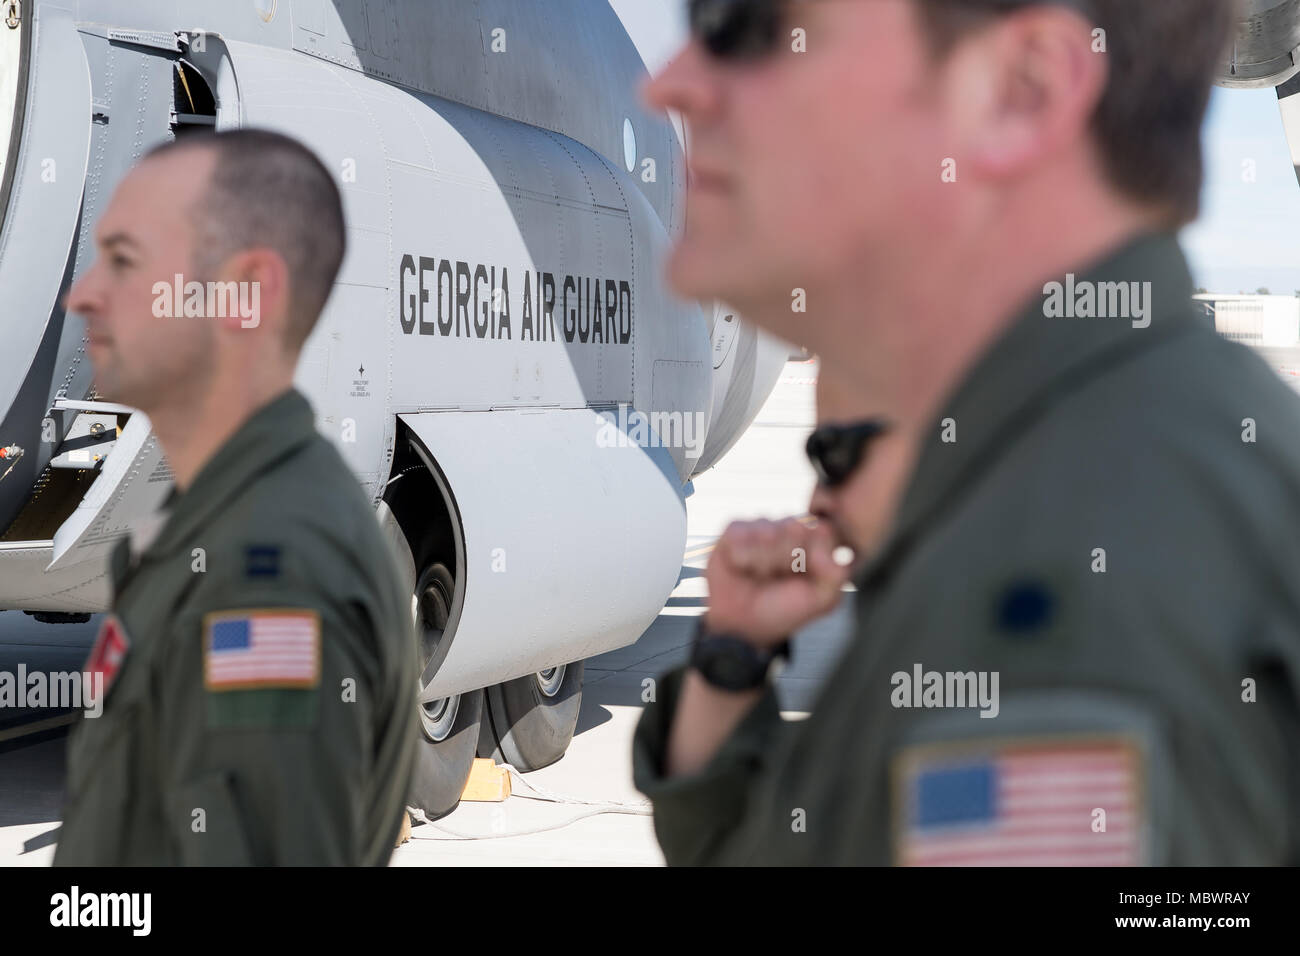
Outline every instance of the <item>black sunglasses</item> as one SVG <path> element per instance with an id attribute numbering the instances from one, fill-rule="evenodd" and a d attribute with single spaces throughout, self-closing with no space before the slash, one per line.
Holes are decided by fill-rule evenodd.
<path id="1" fill-rule="evenodd" d="M 688 0 L 688 20 L 692 36 L 716 59 L 732 61 L 755 60 L 766 56 L 775 50 L 780 30 L 783 8 L 789 0 Z"/>
<path id="2" fill-rule="evenodd" d="M 877 419 L 841 425 L 833 424 L 820 426 L 814 430 L 807 440 L 806 452 L 821 484 L 832 489 L 847 482 L 860 465 L 871 442 L 890 429 L 887 424 Z"/>
<path id="3" fill-rule="evenodd" d="M 735 62 L 761 60 L 775 51 L 782 34 L 782 20 L 785 9 L 794 0 L 688 0 L 688 20 L 692 36 L 717 60 Z M 1041 3 L 1064 3 L 1077 7 L 1084 5 L 1084 0 L 957 0 L 960 6 L 987 10 L 991 13 L 1006 12 Z"/>

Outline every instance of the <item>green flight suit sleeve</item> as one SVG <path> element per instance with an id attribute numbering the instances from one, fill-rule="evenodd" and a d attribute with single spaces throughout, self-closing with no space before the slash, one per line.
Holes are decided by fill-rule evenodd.
<path id="1" fill-rule="evenodd" d="M 380 677 L 374 665 L 372 622 L 363 608 L 321 597 L 320 591 L 281 581 L 269 586 L 242 581 L 209 589 L 201 586 L 174 623 L 177 631 L 159 673 L 159 784 L 164 794 L 168 831 L 176 844 L 178 857 L 188 865 L 355 865 L 365 862 L 366 848 L 358 845 L 365 805 L 364 788 L 371 766 Z M 206 628 L 212 612 L 238 612 L 278 608 L 315 612 L 319 621 L 319 677 L 315 686 L 217 690 L 205 685 Z"/>
<path id="2" fill-rule="evenodd" d="M 704 768 L 695 774 L 664 777 L 664 758 L 685 672 L 684 666 L 660 678 L 658 700 L 647 705 L 636 729 L 633 742 L 634 785 L 653 802 L 656 835 L 669 865 L 706 865 L 727 862 L 727 845 L 745 818 L 748 800 L 774 751 L 774 744 L 784 725 L 773 686 L 769 684 L 761 698 Z"/>

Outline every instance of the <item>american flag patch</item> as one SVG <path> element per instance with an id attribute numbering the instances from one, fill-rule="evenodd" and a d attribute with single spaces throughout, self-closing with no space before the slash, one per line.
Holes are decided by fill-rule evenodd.
<path id="1" fill-rule="evenodd" d="M 213 613 L 205 616 L 205 686 L 211 691 L 222 691 L 261 688 L 312 688 L 319 683 L 320 631 L 319 615 L 314 611 L 301 609 L 261 609 Z"/>
<path id="2" fill-rule="evenodd" d="M 903 751 L 896 769 L 896 862 L 909 866 L 1133 866 L 1142 863 L 1141 754 L 1131 741 L 1115 739 L 1081 741 L 1057 738 L 1034 744 L 1019 742 L 998 746 L 982 741 L 961 747 L 918 747 Z"/>

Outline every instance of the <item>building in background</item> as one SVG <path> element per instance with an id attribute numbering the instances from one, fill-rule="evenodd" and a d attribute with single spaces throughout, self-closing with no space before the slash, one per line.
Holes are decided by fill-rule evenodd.
<path id="1" fill-rule="evenodd" d="M 1200 294 L 1193 298 L 1201 306 L 1219 334 L 1231 340 L 1258 347 L 1282 347 L 1300 344 L 1300 297 L 1281 295 L 1236 295 Z"/>

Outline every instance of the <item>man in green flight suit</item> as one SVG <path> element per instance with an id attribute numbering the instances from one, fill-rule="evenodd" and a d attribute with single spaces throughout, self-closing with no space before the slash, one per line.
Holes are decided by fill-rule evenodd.
<path id="1" fill-rule="evenodd" d="M 328 298 L 346 248 L 341 197 L 327 170 L 302 144 L 270 131 L 243 130 L 182 139 L 155 150 L 124 178 L 95 228 L 99 257 L 69 292 L 68 309 L 83 317 L 98 393 L 147 413 L 175 478 L 175 489 L 162 514 L 118 545 L 112 556 L 113 603 L 86 668 L 104 675 L 103 713 L 76 726 L 69 740 L 67 798 L 55 864 L 385 864 L 399 831 L 415 753 L 415 658 L 408 599 L 370 503 L 336 448 L 316 431 L 312 408 L 292 383 L 298 355 Z M 238 290 L 216 313 L 197 317 L 168 300 L 168 287 L 192 282 Z"/>
<path id="2" fill-rule="evenodd" d="M 895 459 L 915 462 L 883 541 L 856 541 L 856 634 L 805 721 L 783 722 L 767 671 L 786 637 L 837 604 L 849 572 L 830 557 L 847 520 L 808 528 L 798 522 L 736 524 L 720 538 L 707 571 L 711 603 L 687 666 L 668 675 L 642 717 L 633 746 L 636 783 L 654 802 L 657 834 L 669 863 L 1124 864 L 1294 864 L 1300 861 L 1300 765 L 1295 742 L 1300 722 L 1300 401 L 1252 351 L 1220 338 L 1192 303 L 1190 275 L 1173 233 L 1197 216 L 1202 173 L 1200 127 L 1232 20 L 1222 0 L 818 0 L 693 0 L 691 43 L 647 89 L 653 106 L 679 110 L 691 130 L 690 219 L 669 266 L 678 293 L 721 299 L 769 329 L 820 354 L 825 373 L 858 390 L 852 406 L 885 420 Z M 848 430 L 813 448 L 822 479 L 848 488 L 861 438 Z"/>

